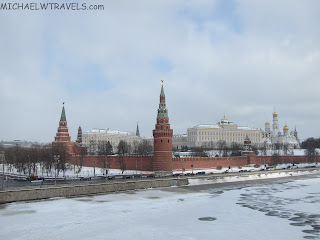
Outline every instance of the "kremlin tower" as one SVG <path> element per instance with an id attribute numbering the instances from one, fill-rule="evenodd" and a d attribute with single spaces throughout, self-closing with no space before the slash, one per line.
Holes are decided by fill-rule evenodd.
<path id="1" fill-rule="evenodd" d="M 160 102 L 157 115 L 157 122 L 153 131 L 154 143 L 154 149 L 153 170 L 156 172 L 164 171 L 165 172 L 172 172 L 172 141 L 173 131 L 170 127 L 168 115 L 168 111 L 166 107 L 164 90 L 163 87 L 163 79 L 162 83 L 160 95 Z"/>
<path id="2" fill-rule="evenodd" d="M 55 142 L 70 142 L 71 138 L 69 135 L 68 130 L 65 111 L 64 105 L 64 101 L 63 103 L 63 106 L 59 123 L 59 127 L 58 128 L 55 139 Z"/>
<path id="3" fill-rule="evenodd" d="M 71 142 L 71 138 L 69 135 L 68 130 L 66 117 L 64 105 L 64 103 L 63 101 L 63 106 L 59 123 L 59 127 L 58 127 L 54 142 L 53 141 L 53 145 L 60 146 L 64 145 L 65 146 L 68 153 L 73 153 L 74 151 L 73 147 L 74 143 Z"/>
<path id="4" fill-rule="evenodd" d="M 81 126 L 79 126 L 78 131 L 76 143 L 81 144 L 82 144 L 82 130 Z"/>
<path id="5" fill-rule="evenodd" d="M 138 137 L 140 137 L 139 126 L 138 127 L 138 122 L 137 122 L 136 135 Z"/>
<path id="6" fill-rule="evenodd" d="M 278 121 L 278 112 L 277 114 L 276 110 L 274 110 L 273 117 L 273 136 L 275 137 L 279 135 L 280 133 L 280 131 Z"/>

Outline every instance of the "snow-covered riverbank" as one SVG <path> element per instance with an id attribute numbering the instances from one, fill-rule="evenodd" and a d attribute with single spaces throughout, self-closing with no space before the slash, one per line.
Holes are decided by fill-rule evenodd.
<path id="1" fill-rule="evenodd" d="M 319 183 L 320 179 L 316 174 L 296 180 L 280 179 L 264 182 L 249 181 L 242 185 L 229 185 L 219 188 L 208 188 L 199 192 L 188 191 L 188 187 L 176 188 L 153 189 L 95 196 L 32 202 L 24 202 L 1 205 L 0 212 L 0 223 L 2 227 L 0 234 L 0 239 L 119 239 L 244 239 L 248 240 L 259 239 L 319 239 L 320 211 L 319 205 L 320 197 Z"/>

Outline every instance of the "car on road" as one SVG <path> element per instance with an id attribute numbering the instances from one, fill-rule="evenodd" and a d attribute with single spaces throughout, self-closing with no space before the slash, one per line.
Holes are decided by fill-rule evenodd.
<path id="1" fill-rule="evenodd" d="M 80 177 L 80 181 L 91 181 L 91 177 Z"/>

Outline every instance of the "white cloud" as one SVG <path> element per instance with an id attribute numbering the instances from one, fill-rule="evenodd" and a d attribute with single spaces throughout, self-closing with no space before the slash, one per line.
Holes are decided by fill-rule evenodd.
<path id="1" fill-rule="evenodd" d="M 197 124 L 217 122 L 225 114 L 236 123 L 253 127 L 263 127 L 266 120 L 271 121 L 273 106 L 279 113 L 280 124 L 288 123 L 291 129 L 296 124 L 302 138 L 319 135 L 314 123 L 320 116 L 316 110 L 319 106 L 320 98 L 316 91 L 319 87 L 320 43 L 319 17 L 317 12 L 319 1 L 235 1 L 234 6 L 217 12 L 220 1 L 107 1 L 104 11 L 63 11 L 29 12 L 25 11 L 3 12 L 0 17 L 0 28 L 2 35 L 0 42 L 1 57 L 0 62 L 0 94 L 2 114 L 0 136 L 3 140 L 18 139 L 52 141 L 58 124 L 62 101 L 66 101 L 66 110 L 69 128 L 74 140 L 79 123 L 85 131 L 95 127 L 134 131 L 138 120 L 142 135 L 151 136 L 154 127 L 160 92 L 160 79 L 165 79 L 165 89 L 170 120 L 175 133 L 185 133 L 187 128 Z M 157 59 L 165 59 L 174 67 L 168 72 L 158 71 L 153 64 Z M 99 69 L 102 77 L 98 82 L 90 78 L 90 70 Z M 89 89 L 90 84 L 97 85 Z"/>

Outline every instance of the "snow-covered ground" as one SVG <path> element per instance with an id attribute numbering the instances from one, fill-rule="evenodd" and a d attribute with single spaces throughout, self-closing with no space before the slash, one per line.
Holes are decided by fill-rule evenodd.
<path id="1" fill-rule="evenodd" d="M 168 239 L 242 239 L 251 240 L 288 239 L 292 240 L 305 238 L 312 239 L 319 239 L 320 214 L 320 181 L 319 174 L 296 180 L 280 180 L 260 183 L 248 182 L 244 184 L 229 185 L 218 188 L 214 185 L 203 190 L 194 186 L 178 188 L 153 189 L 95 196 L 82 197 L 31 202 L 12 203 L 0 206 L 0 239 L 69 239 Z"/>
<path id="2" fill-rule="evenodd" d="M 203 172 L 203 171 L 207 174 L 213 173 L 211 174 L 221 173 L 225 172 L 227 170 L 230 172 L 239 172 L 240 170 L 245 171 L 260 171 L 261 169 L 265 169 L 267 168 L 263 165 L 260 166 L 256 168 L 253 166 L 244 166 L 240 168 L 238 167 L 232 167 L 231 169 L 225 168 L 218 170 L 214 168 L 210 169 L 205 169 L 207 168 L 200 169 L 183 171 L 184 174 L 189 173 L 194 173 Z M 320 166 L 320 164 L 316 163 L 300 163 L 294 165 L 300 169 L 313 166 L 318 167 Z M 274 168 L 279 169 L 286 169 L 291 167 L 292 165 L 291 163 L 288 163 L 284 164 L 279 164 Z M 182 170 L 177 170 L 172 173 L 182 173 Z"/>
<path id="3" fill-rule="evenodd" d="M 78 173 L 77 174 L 78 166 L 69 164 L 71 165 L 68 165 L 67 170 L 63 173 L 62 171 L 56 172 L 58 178 L 59 177 L 64 177 L 68 179 L 79 177 L 86 177 L 101 176 L 105 176 L 105 168 L 101 168 L 87 167 L 83 166 L 80 172 Z M 55 172 L 54 170 L 48 173 L 44 171 L 42 171 L 39 166 L 35 173 L 37 176 L 42 177 L 50 177 L 54 178 L 55 176 Z M 6 174 L 22 175 L 26 176 L 29 174 L 24 174 L 20 172 L 16 171 L 18 170 L 14 168 L 9 169 L 7 165 L 5 165 L 4 169 Z M 123 174 L 125 175 L 138 174 L 148 174 L 152 172 L 147 171 L 125 170 Z M 120 169 L 108 169 L 108 175 L 118 175 L 123 173 Z M 0 164 L 0 172 L 2 175 L 2 168 L 3 170 L 2 164 Z"/>
<path id="4" fill-rule="evenodd" d="M 291 155 L 298 156 L 305 156 L 305 149 L 293 149 L 287 152 Z M 207 153 L 209 157 L 215 157 L 217 154 L 218 156 L 220 155 L 220 151 L 218 150 L 209 150 L 211 151 L 207 151 Z M 273 150 L 268 149 L 267 151 L 266 149 L 266 156 L 271 156 L 276 152 Z M 283 150 L 279 150 L 279 153 L 282 155 L 286 154 L 283 151 Z M 263 155 L 263 152 L 261 151 L 259 151 L 259 155 Z M 188 153 L 189 152 L 185 152 L 184 155 L 187 155 Z M 319 152 L 320 152 L 320 149 L 315 149 Z"/>

